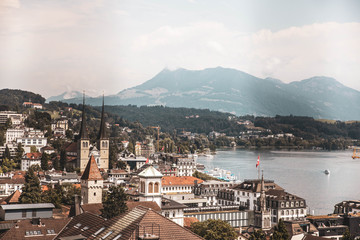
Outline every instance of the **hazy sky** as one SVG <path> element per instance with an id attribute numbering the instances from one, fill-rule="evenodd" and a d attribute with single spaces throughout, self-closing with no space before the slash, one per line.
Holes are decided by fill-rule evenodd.
<path id="1" fill-rule="evenodd" d="M 144 1 L 130 0 L 0 0 L 0 88 L 18 88 L 39 93 L 46 97 L 57 95 L 68 90 L 86 90 L 89 95 L 114 94 L 124 89 L 138 85 L 150 79 L 164 68 L 175 69 L 180 67 L 194 70 L 220 66 L 238 69 L 259 77 L 270 77 L 277 78 L 285 82 L 297 81 L 314 76 L 326 76 L 333 77 L 345 85 L 360 90 L 360 1 L 340 0 L 233 0 L 184 0 Z"/>

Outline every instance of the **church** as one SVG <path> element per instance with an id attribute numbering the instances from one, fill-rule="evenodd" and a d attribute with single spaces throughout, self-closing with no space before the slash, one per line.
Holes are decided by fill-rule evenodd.
<path id="1" fill-rule="evenodd" d="M 83 107 L 81 125 L 79 136 L 77 143 L 77 160 L 76 167 L 80 168 L 80 172 L 84 172 L 85 169 L 90 157 L 93 156 L 95 159 L 95 161 L 100 169 L 104 169 L 106 172 L 109 168 L 109 139 L 106 133 L 105 119 L 104 112 L 104 96 L 103 98 L 101 118 L 100 128 L 97 141 L 97 146 L 92 147 L 90 144 L 90 140 L 86 126 L 85 99 L 85 95 L 83 98 Z"/>

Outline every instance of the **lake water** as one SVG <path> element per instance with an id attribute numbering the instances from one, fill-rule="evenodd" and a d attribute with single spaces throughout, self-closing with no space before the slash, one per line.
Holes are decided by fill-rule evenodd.
<path id="1" fill-rule="evenodd" d="M 360 159 L 355 160 L 351 158 L 352 154 L 351 150 L 343 151 L 286 151 L 267 150 L 256 151 L 237 149 L 225 149 L 218 150 L 216 155 L 211 159 L 199 156 L 198 163 L 204 164 L 207 170 L 217 167 L 231 171 L 240 180 L 257 178 L 259 171 L 255 168 L 258 156 L 260 154 L 260 166 L 264 173 L 264 178 L 273 180 L 288 192 L 303 198 L 307 201 L 309 212 L 319 215 L 332 213 L 334 209 L 334 205 L 344 200 L 360 200 Z M 329 175 L 324 174 L 325 169 L 331 170 Z"/>

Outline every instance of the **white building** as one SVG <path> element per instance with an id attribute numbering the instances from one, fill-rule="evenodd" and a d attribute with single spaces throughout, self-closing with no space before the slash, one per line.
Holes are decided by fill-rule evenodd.
<path id="1" fill-rule="evenodd" d="M 17 138 L 17 144 L 20 143 L 21 143 L 24 149 L 25 153 L 30 153 L 31 151 L 31 146 L 35 146 L 38 152 L 39 151 L 40 151 L 42 147 L 46 146 L 47 144 L 47 138 L 43 137 L 23 137 L 21 138 Z"/>
<path id="2" fill-rule="evenodd" d="M 8 196 L 15 192 L 17 190 L 21 191 L 21 190 L 25 183 L 25 179 L 23 178 L 8 178 L 4 179 L 0 179 L 0 197 L 3 197 Z"/>
<path id="3" fill-rule="evenodd" d="M 41 158 L 42 154 L 37 152 L 33 153 L 28 153 L 24 155 L 23 159 L 21 159 L 21 170 L 23 171 L 27 171 L 31 166 L 36 165 L 41 166 Z"/>
<path id="4" fill-rule="evenodd" d="M 161 179 L 163 175 L 157 170 L 152 166 L 148 166 L 145 170 L 141 171 L 138 175 L 140 179 L 139 186 L 140 184 L 140 192 L 139 190 L 140 195 L 139 200 L 142 201 L 152 201 L 156 202 L 161 208 L 161 200 L 162 196 L 161 191 Z"/>
<path id="5" fill-rule="evenodd" d="M 0 114 L 0 124 L 2 124 L 6 123 L 7 119 L 10 118 L 12 123 L 12 125 L 18 125 L 22 123 L 23 118 L 22 114 L 19 114 L 13 111 L 1 111 Z"/>
<path id="6" fill-rule="evenodd" d="M 217 206 L 218 204 L 218 192 L 223 189 L 227 189 L 233 187 L 235 183 L 226 182 L 215 180 L 209 180 L 198 184 L 194 186 L 194 194 L 200 197 L 205 197 L 207 200 L 207 206 Z"/>
<path id="7" fill-rule="evenodd" d="M 192 176 L 192 175 L 196 170 L 196 158 L 192 157 L 194 158 L 177 158 L 176 161 L 176 165 L 178 169 L 178 176 Z"/>
<path id="8" fill-rule="evenodd" d="M 16 142 L 17 138 L 21 138 L 24 137 L 24 129 L 7 129 L 6 134 L 6 143 L 9 143 Z"/>

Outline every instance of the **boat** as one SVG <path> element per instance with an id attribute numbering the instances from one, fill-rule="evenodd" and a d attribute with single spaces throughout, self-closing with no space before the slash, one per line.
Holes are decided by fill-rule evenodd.
<path id="1" fill-rule="evenodd" d="M 327 169 L 323 172 L 327 175 L 331 174 L 330 173 L 330 170 Z"/>

